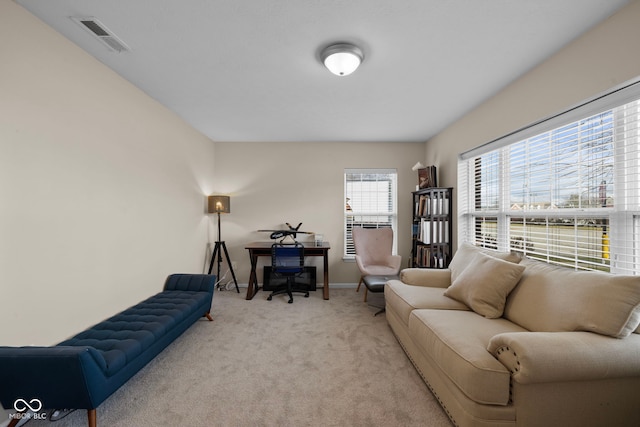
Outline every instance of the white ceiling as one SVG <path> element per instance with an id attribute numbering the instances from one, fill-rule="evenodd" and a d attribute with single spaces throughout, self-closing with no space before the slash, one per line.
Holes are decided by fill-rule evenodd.
<path id="1" fill-rule="evenodd" d="M 215 141 L 424 141 L 629 2 L 625 0 L 221 0 L 16 0 L 21 5 Z M 319 61 L 319 50 L 326 45 L 343 41 L 356 43 L 366 54 L 362 66 L 351 76 L 339 77 L 330 74 Z M 113 53 L 72 20 L 72 16 L 94 16 L 131 48 L 131 52 Z"/>

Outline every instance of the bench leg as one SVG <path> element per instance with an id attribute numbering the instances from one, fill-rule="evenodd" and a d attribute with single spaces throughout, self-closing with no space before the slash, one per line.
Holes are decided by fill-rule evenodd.
<path id="1" fill-rule="evenodd" d="M 95 408 L 93 409 L 89 409 L 87 410 L 88 422 L 88 426 L 91 427 L 97 427 L 97 419 L 96 414 L 96 410 Z"/>
<path id="2" fill-rule="evenodd" d="M 205 315 L 205 316 L 209 321 L 213 321 L 213 319 L 211 315 L 210 316 L 210 312 L 207 312 Z"/>

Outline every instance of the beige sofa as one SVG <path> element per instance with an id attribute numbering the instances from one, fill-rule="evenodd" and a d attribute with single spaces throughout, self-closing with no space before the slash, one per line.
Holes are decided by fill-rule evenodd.
<path id="1" fill-rule="evenodd" d="M 481 249 L 465 244 L 456 252 L 449 269 L 404 269 L 399 280 L 390 280 L 385 286 L 386 315 L 389 325 L 407 354 L 454 424 L 461 426 L 640 426 L 640 312 L 640 277 L 576 271 L 530 259 Z"/>

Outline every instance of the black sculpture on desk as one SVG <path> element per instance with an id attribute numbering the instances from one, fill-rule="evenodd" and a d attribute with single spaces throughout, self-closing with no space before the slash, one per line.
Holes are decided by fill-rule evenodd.
<path id="1" fill-rule="evenodd" d="M 288 229 L 274 230 L 258 230 L 258 232 L 270 232 L 270 238 L 275 240 L 277 239 L 281 239 L 279 243 L 283 244 L 286 238 L 290 238 L 291 240 L 290 244 L 297 244 L 296 238 L 297 234 L 315 234 L 312 232 L 308 232 L 299 230 L 302 224 L 303 223 L 299 223 L 295 228 L 288 223 L 286 223 Z"/>

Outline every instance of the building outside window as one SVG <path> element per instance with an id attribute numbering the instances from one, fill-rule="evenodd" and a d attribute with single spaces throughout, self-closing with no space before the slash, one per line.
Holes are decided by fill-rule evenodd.
<path id="1" fill-rule="evenodd" d="M 377 228 L 392 228 L 394 232 L 394 253 L 396 252 L 397 208 L 397 169 L 344 169 L 344 194 L 345 198 L 344 223 L 344 259 L 354 259 L 355 251 L 352 236 L 352 227 Z"/>
<path id="2" fill-rule="evenodd" d="M 640 141 L 638 125 L 640 121 L 640 90 L 634 86 L 625 94 L 624 102 L 520 139 L 510 134 L 510 142 L 494 142 L 485 147 L 461 155 L 458 167 L 458 241 L 500 250 L 513 250 L 550 263 L 569 266 L 579 270 L 598 270 L 624 274 L 640 274 Z M 630 91 L 636 100 L 628 101 Z"/>

